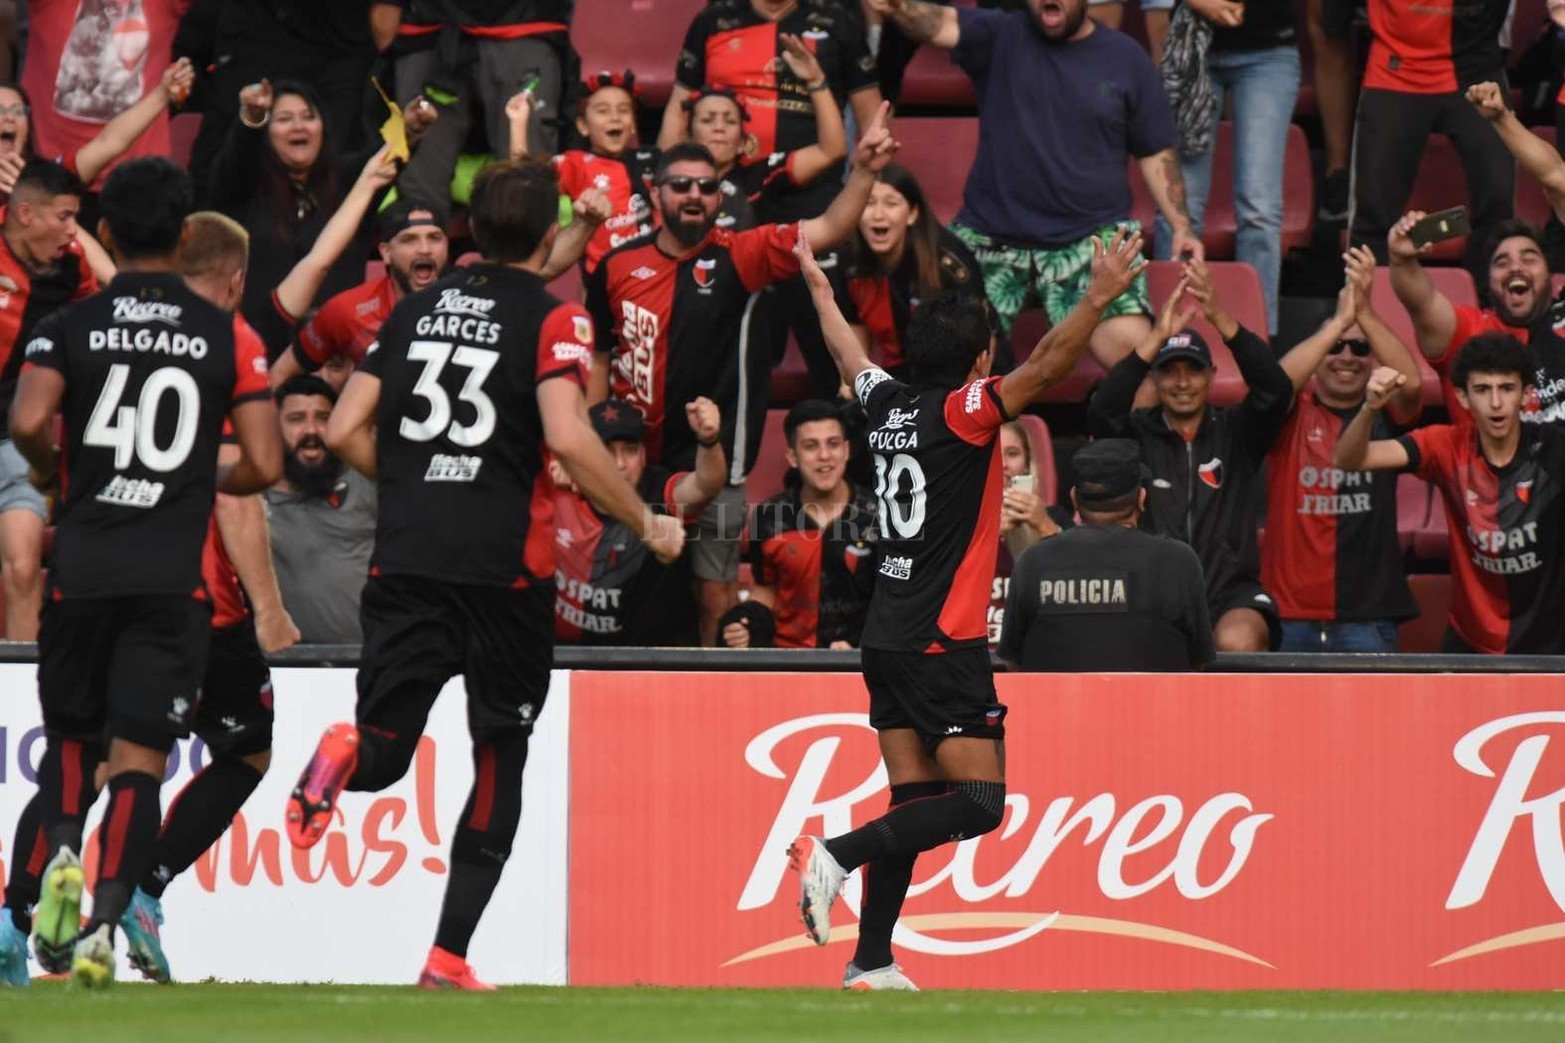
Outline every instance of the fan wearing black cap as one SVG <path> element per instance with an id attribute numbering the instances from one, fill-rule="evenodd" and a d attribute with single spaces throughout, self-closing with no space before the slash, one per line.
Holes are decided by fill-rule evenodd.
<path id="1" fill-rule="evenodd" d="M 296 375 L 327 369 L 326 375 L 339 393 L 350 372 L 361 361 L 393 306 L 406 294 L 431 286 L 445 271 L 449 258 L 449 242 L 445 232 L 445 215 L 429 205 L 402 200 L 378 214 L 375 225 L 379 252 L 386 271 L 330 298 L 301 326 L 290 349 L 277 359 L 270 372 L 274 389 Z"/>
<path id="2" fill-rule="evenodd" d="M 1089 422 L 1096 436 L 1136 438 L 1153 477 L 1142 528 L 1189 542 L 1203 565 L 1216 646 L 1220 651 L 1249 652 L 1275 649 L 1281 640 L 1281 623 L 1273 597 L 1261 585 L 1258 547 L 1259 493 L 1264 461 L 1288 416 L 1294 388 L 1264 339 L 1240 325 L 1222 306 L 1204 262 L 1192 261 L 1150 335 L 1108 373 L 1089 404 Z M 1186 326 L 1191 313 L 1175 316 L 1187 291 L 1228 345 L 1249 390 L 1243 401 L 1228 407 L 1212 407 L 1208 399 L 1214 368 L 1210 350 L 1200 334 Z M 1150 372 L 1160 402 L 1157 406 L 1133 410 L 1135 393 Z"/>
<path id="3" fill-rule="evenodd" d="M 1203 668 L 1215 654 L 1201 565 L 1193 549 L 1177 539 L 1145 532 L 1138 527 L 1147 503 L 1146 484 L 1150 479 L 1135 440 L 1107 439 L 1088 444 L 1075 454 L 1071 463 L 1078 479 L 1071 495 L 1081 524 L 1024 552 L 1013 569 L 998 654 L 1019 670 L 1034 672 L 1172 672 Z"/>
<path id="4" fill-rule="evenodd" d="M 555 483 L 554 512 L 556 571 L 555 635 L 561 644 L 657 647 L 698 645 L 697 612 L 688 554 L 667 566 L 659 562 L 628 527 L 602 512 L 580 493 L 558 461 L 551 461 L 550 473 Z M 719 438 L 721 414 L 709 398 L 698 397 L 684 407 L 687 421 L 698 443 L 694 471 L 673 472 L 647 460 L 645 421 L 633 404 L 610 400 L 594 405 L 588 413 L 595 431 L 608 448 L 619 471 L 653 510 L 692 523 L 726 484 L 727 460 Z"/>

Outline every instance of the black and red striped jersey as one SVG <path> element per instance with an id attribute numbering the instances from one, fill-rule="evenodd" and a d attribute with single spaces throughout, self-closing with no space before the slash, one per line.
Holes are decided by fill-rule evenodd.
<path id="1" fill-rule="evenodd" d="M 857 0 L 802 0 L 778 21 L 769 21 L 758 14 L 750 0 L 716 0 L 698 14 L 689 27 L 676 69 L 677 83 L 691 91 L 713 88 L 732 90 L 743 102 L 751 119 L 745 128 L 757 137 L 760 155 L 791 151 L 816 143 L 816 116 L 805 84 L 794 76 L 784 60 L 780 36 L 797 35 L 813 51 L 839 106 L 852 94 L 878 86 L 875 62 L 867 47 Z M 816 216 L 828 206 L 841 182 L 841 169 L 833 169 L 808 186 L 769 198 L 758 212 L 762 221 L 786 221 Z"/>
<path id="2" fill-rule="evenodd" d="M 1267 486 L 1266 534 L 1261 557 L 1261 580 L 1284 619 L 1339 621 L 1405 620 L 1418 615 L 1405 576 L 1397 530 L 1396 475 L 1387 473 L 1345 471 L 1332 464 L 1339 435 L 1359 409 L 1337 410 L 1322 404 L 1311 389 L 1300 393 L 1296 405 L 1266 460 Z M 1401 433 L 1383 412 L 1377 416 L 1372 438 L 1385 439 Z"/>
<path id="3" fill-rule="evenodd" d="M 240 317 L 218 309 L 188 289 L 178 274 L 123 272 L 101 292 L 40 321 L 26 347 L 26 366 L 53 369 L 64 377 L 61 497 L 49 582 L 56 597 L 85 598 L 202 591 L 202 548 L 210 523 L 216 485 L 217 455 L 225 421 L 233 405 L 270 397 L 264 345 Z"/>
<path id="4" fill-rule="evenodd" d="M 553 161 L 559 178 L 561 192 L 574 200 L 589 188 L 596 188 L 607 196 L 611 205 L 611 216 L 599 227 L 588 244 L 582 262 L 585 271 L 591 273 L 611 250 L 652 230 L 656 224 L 652 203 L 652 178 L 657 152 L 648 150 L 631 150 L 620 156 L 603 156 L 587 150 L 569 150 L 554 157 Z"/>
<path id="5" fill-rule="evenodd" d="M 1367 7 L 1372 37 L 1363 83 L 1363 87 L 1417 94 L 1450 93 L 1481 81 L 1502 80 L 1505 66 L 1499 36 L 1512 0 L 1437 0 L 1368 0 Z"/>
<path id="6" fill-rule="evenodd" d="M 846 282 L 848 299 L 842 311 L 850 323 L 863 326 L 870 337 L 871 355 L 876 363 L 896 375 L 904 364 L 903 342 L 909 318 L 920 302 L 916 257 L 912 249 L 906 249 L 896 269 L 889 274 L 881 273 L 869 264 L 857 263 L 848 269 Z M 942 290 L 955 290 L 987 302 L 982 271 L 969 246 L 942 226 L 939 230 L 938 262 Z"/>
<path id="7" fill-rule="evenodd" d="M 1522 409 L 1522 420 L 1527 423 L 1565 425 L 1565 294 L 1561 294 L 1539 318 L 1527 327 L 1510 327 L 1493 310 L 1464 305 L 1454 306 L 1456 322 L 1448 348 L 1440 358 L 1430 361 L 1440 378 L 1443 401 L 1454 423 L 1470 423 L 1471 415 L 1461 404 L 1450 379 L 1450 371 L 1461 348 L 1474 336 L 1492 333 L 1505 334 L 1529 345 L 1537 365 L 1532 385 L 1528 388 Z"/>
<path id="8" fill-rule="evenodd" d="M 599 512 L 580 492 L 558 487 L 553 498 L 556 565 L 555 637 L 562 644 L 651 647 L 690 646 L 699 644 L 696 607 L 688 554 L 665 566 L 650 552 L 628 526 Z M 674 490 L 686 475 L 654 466 L 644 469 L 637 491 L 653 512 L 681 516 Z M 694 521 L 694 514 L 681 520 Z"/>
<path id="9" fill-rule="evenodd" d="M 1409 470 L 1436 486 L 1445 502 L 1450 537 L 1453 592 L 1450 620 L 1452 629 L 1471 647 L 1483 653 L 1557 654 L 1565 650 L 1565 497 L 1565 432 L 1556 427 L 1522 425 L 1522 440 L 1511 463 L 1497 468 L 1484 457 L 1474 426 L 1438 425 L 1419 429 L 1398 439 L 1409 455 Z"/>
<path id="10" fill-rule="evenodd" d="M 875 463 L 880 525 L 879 565 L 862 641 L 862 648 L 933 653 L 987 644 L 987 613 L 998 548 L 1003 472 L 996 432 L 1006 420 L 997 377 L 977 379 L 957 389 L 911 387 L 872 367 L 857 376 L 854 390 L 867 415 L 867 438 Z"/>
<path id="11" fill-rule="evenodd" d="M 401 296 L 396 283 L 389 274 L 383 274 L 332 296 L 298 330 L 292 349 L 301 370 L 314 373 L 336 355 L 346 356 L 356 365 L 361 362 L 369 345 L 375 342 L 381 326 Z"/>
<path id="12" fill-rule="evenodd" d="M 71 301 L 83 298 L 97 291 L 98 287 L 79 245 L 72 241 L 47 271 L 33 271 L 17 257 L 4 238 L 0 235 L 0 438 L 8 438 L 8 415 L 23 357 L 22 349 L 31 338 L 32 331 L 39 321 Z M 0 223 L 4 220 L 5 208 L 0 206 Z"/>
<path id="13" fill-rule="evenodd" d="M 425 290 L 404 297 L 392 311 L 359 368 L 382 381 L 377 416 L 378 515 L 372 573 L 418 576 L 456 583 L 521 587 L 551 580 L 554 573 L 552 513 L 554 487 L 543 464 L 544 440 L 536 387 L 555 378 L 575 381 L 584 389 L 594 339 L 591 320 L 579 304 L 558 302 L 534 273 L 487 263 L 456 270 Z"/>
<path id="14" fill-rule="evenodd" d="M 816 523 L 805 508 L 798 488 L 783 491 L 754 507 L 749 525 L 750 557 L 755 581 L 774 590 L 775 647 L 824 648 L 839 640 L 858 646 L 875 578 L 873 557 L 877 540 L 876 500 L 867 489 L 852 490 L 844 512 L 824 528 Z"/>
<path id="15" fill-rule="evenodd" d="M 645 418 L 648 459 L 677 470 L 695 469 L 696 438 L 683 418 L 684 405 L 702 394 L 714 400 L 723 414 L 722 438 L 734 482 L 742 479 L 754 461 L 765 416 L 773 358 L 756 343 L 751 325 L 757 291 L 798 273 L 798 263 L 792 252 L 799 236 L 796 225 L 767 225 L 734 234 L 715 227 L 689 255 L 676 258 L 663 252 L 654 233 L 612 251 L 586 282 L 586 303 L 596 325 L 599 352 L 610 354 L 610 394 L 637 406 Z"/>

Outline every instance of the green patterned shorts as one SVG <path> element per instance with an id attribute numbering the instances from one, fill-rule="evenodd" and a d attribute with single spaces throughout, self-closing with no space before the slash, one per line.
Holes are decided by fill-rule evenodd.
<path id="1" fill-rule="evenodd" d="M 1108 243 L 1121 225 L 1105 225 L 1092 235 L 1068 246 L 1055 249 L 1028 249 L 1000 244 L 980 232 L 956 223 L 950 229 L 971 248 L 982 270 L 986 292 L 1007 331 L 1027 302 L 1030 290 L 1034 290 L 1051 325 L 1059 323 L 1085 295 L 1091 279 L 1092 237 Z M 1152 315 L 1144 271 L 1104 312 L 1104 319 L 1128 315 Z M 1122 226 L 1134 230 L 1140 227 L 1137 221 L 1125 221 Z"/>

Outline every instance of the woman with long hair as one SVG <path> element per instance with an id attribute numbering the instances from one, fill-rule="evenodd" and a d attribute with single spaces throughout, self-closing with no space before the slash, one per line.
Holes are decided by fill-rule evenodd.
<path id="1" fill-rule="evenodd" d="M 1007 597 L 1009 579 L 1015 562 L 1027 548 L 1041 540 L 1058 534 L 1063 528 L 1041 496 L 1039 470 L 1034 461 L 1031 442 L 1023 423 L 1013 420 L 1000 427 L 1001 463 L 1006 484 L 1001 509 L 1000 543 L 988 614 L 990 647 L 997 645 Z"/>

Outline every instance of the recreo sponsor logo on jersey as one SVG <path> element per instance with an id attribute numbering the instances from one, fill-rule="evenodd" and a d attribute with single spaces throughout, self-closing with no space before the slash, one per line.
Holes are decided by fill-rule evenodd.
<path id="1" fill-rule="evenodd" d="M 160 322 L 173 326 L 181 326 L 182 306 L 175 304 L 158 301 L 149 301 L 129 296 L 113 298 L 113 321 L 137 323 Z"/>

